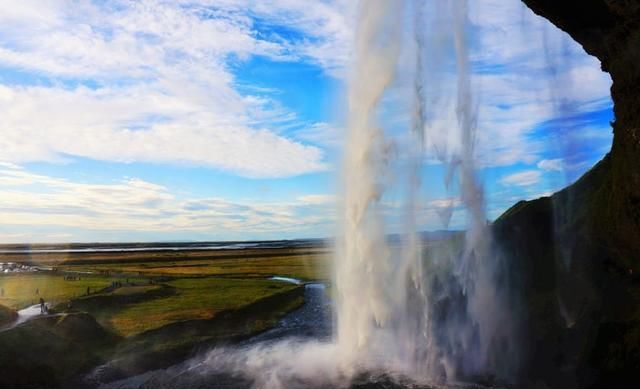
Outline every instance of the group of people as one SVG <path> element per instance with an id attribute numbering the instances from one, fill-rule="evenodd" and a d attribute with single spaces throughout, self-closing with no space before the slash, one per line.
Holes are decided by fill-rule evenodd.
<path id="1" fill-rule="evenodd" d="M 111 286 L 115 289 L 116 288 L 122 287 L 122 283 L 119 281 L 114 281 Z"/>
<path id="2" fill-rule="evenodd" d="M 48 307 L 43 297 L 40 297 L 39 300 L 40 314 L 48 314 Z M 80 277 L 67 275 L 64 278 L 65 281 L 78 281 L 82 279 Z M 113 281 L 111 287 L 115 289 L 123 286 L 123 283 L 119 281 Z M 4 297 L 5 293 L 4 288 L 0 288 L 0 297 Z M 39 296 L 40 294 L 39 288 L 36 288 L 34 292 L 35 296 Z M 91 289 L 88 285 L 86 292 L 89 296 Z M 126 284 L 128 284 L 129 282 L 128 278 Z"/>

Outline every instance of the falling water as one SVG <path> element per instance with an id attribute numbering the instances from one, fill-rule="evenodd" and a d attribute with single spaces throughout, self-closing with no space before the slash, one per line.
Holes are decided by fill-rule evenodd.
<path id="1" fill-rule="evenodd" d="M 397 1 L 380 1 L 362 3 L 356 48 L 355 73 L 350 86 L 349 129 L 345 162 L 344 233 L 337 262 L 338 324 L 337 342 L 342 355 L 348 356 L 346 360 L 373 369 L 388 369 L 430 381 L 440 379 L 448 380 L 507 371 L 506 359 L 499 361 L 497 354 L 510 355 L 509 339 L 510 333 L 502 292 L 497 284 L 500 268 L 498 259 L 492 252 L 490 235 L 487 227 L 483 190 L 476 175 L 474 150 L 477 115 L 475 96 L 471 75 L 468 42 L 467 0 L 424 2 L 413 2 L 416 56 L 416 69 L 413 82 L 414 108 L 412 127 L 413 142 L 407 153 L 412 160 L 407 202 L 411 210 L 402 247 L 391 247 L 384 236 L 388 232 L 381 214 L 388 159 L 385 134 L 375 121 L 383 95 L 394 78 L 399 52 Z M 443 29 L 435 34 L 452 43 L 456 69 L 456 88 L 455 112 L 460 145 L 452 151 L 435 150 L 436 154 L 459 179 L 460 195 L 468 220 L 463 249 L 455 253 L 446 253 L 441 258 L 423 255 L 421 242 L 416 236 L 420 177 L 425 131 L 434 130 L 429 124 L 441 120 L 434 111 L 426 107 L 424 71 L 432 78 L 447 78 L 448 74 L 434 74 L 444 68 L 425 69 L 422 58 L 429 55 L 430 46 L 419 30 L 424 27 L 426 11 L 436 9 L 440 18 L 449 18 L 448 22 L 436 24 Z M 436 275 L 437 267 L 446 269 Z"/>
<path id="2" fill-rule="evenodd" d="M 500 257 L 494 254 L 485 213 L 484 192 L 476 173 L 475 146 L 477 114 L 477 95 L 473 84 L 467 32 L 469 28 L 467 0 L 407 0 L 401 3 L 395 0 L 369 0 L 360 2 L 352 71 L 348 99 L 348 130 L 343 170 L 342 216 L 335 256 L 336 328 L 333 340 L 329 342 L 286 339 L 273 344 L 261 344 L 242 349 L 217 349 L 209 354 L 208 365 L 232 373 L 250 377 L 255 386 L 267 388 L 313 387 L 318 384 L 344 388 L 356 377 L 381 374 L 431 385 L 443 384 L 492 376 L 507 378 L 515 361 Z M 403 48 L 401 42 L 406 30 L 405 9 L 411 10 L 413 45 L 416 51 L 411 78 L 411 119 L 408 125 L 409 141 L 402 158 L 408 159 L 409 170 L 405 203 L 406 215 L 399 241 L 387 239 L 392 230 L 385 215 L 385 193 L 399 181 L 391 180 L 395 142 L 383 128 L 385 95 L 394 89 Z M 433 156 L 439 160 L 447 172 L 444 184 L 453 196 L 457 187 L 459 200 L 450 199 L 450 209 L 442 222 L 447 225 L 455 204 L 460 204 L 468 220 L 464 239 L 453 238 L 436 248 L 426 247 L 418 230 L 423 223 L 421 194 L 431 188 L 422 184 L 424 160 Z"/>
<path id="3" fill-rule="evenodd" d="M 383 132 L 374 121 L 374 114 L 383 94 L 394 78 L 394 73 L 399 52 L 400 14 L 394 0 L 375 0 L 368 2 L 361 2 L 359 12 L 359 24 L 356 34 L 354 74 L 350 85 L 348 131 L 344 169 L 345 188 L 344 199 L 344 234 L 339 246 L 340 252 L 336 261 L 336 284 L 338 292 L 337 341 L 344 356 L 349 360 L 355 361 L 370 355 L 370 350 L 377 339 L 376 328 L 386 328 L 393 319 L 394 298 L 398 298 L 392 289 L 384 287 L 390 284 L 393 268 L 391 254 L 386 243 L 384 225 L 380 212 L 380 200 L 384 188 L 383 181 L 386 146 Z"/>

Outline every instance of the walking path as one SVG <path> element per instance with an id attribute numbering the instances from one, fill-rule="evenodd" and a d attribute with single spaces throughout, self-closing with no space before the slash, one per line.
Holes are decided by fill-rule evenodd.
<path id="1" fill-rule="evenodd" d="M 41 313 L 41 309 L 40 304 L 36 304 L 18 311 L 18 315 L 17 319 L 13 322 L 8 324 L 3 327 L 0 327 L 0 332 L 6 331 L 16 327 L 38 317 L 43 316 L 54 316 L 45 313 Z M 48 309 L 49 304 L 45 302 L 45 305 Z M 61 314 L 55 314 L 56 317 Z"/>

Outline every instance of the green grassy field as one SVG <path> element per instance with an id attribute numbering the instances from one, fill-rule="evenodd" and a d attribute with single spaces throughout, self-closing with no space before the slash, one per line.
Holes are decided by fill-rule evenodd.
<path id="1" fill-rule="evenodd" d="M 117 274 L 144 275 L 195 276 L 227 276 L 235 278 L 263 278 L 276 275 L 295 278 L 306 281 L 321 280 L 328 281 L 331 277 L 331 264 L 328 254 L 306 254 L 297 256 L 251 257 L 245 257 L 234 259 L 190 259 L 171 261 L 154 261 L 135 263 L 115 264 L 111 263 L 94 265 L 90 264 L 60 266 L 67 270 L 89 270 L 97 272 Z"/>
<path id="2" fill-rule="evenodd" d="M 83 275 L 79 276 L 79 280 L 71 281 L 64 280 L 65 274 L 47 273 L 34 274 L 26 273 L 3 275 L 0 276 L 0 287 L 4 292 L 0 297 L 0 304 L 16 309 L 21 309 L 38 303 L 40 297 L 53 304 L 64 302 L 85 295 L 88 287 L 93 293 L 108 286 L 117 278 L 101 276 L 88 276 Z"/>
<path id="3" fill-rule="evenodd" d="M 277 250 L 270 249 L 266 254 L 258 250 L 234 250 L 226 252 L 146 253 L 90 253 L 82 255 L 75 252 L 71 258 L 63 257 L 56 266 L 58 270 L 96 273 L 92 275 L 76 274 L 81 280 L 69 281 L 64 280 L 65 273 L 23 273 L 0 275 L 0 288 L 4 288 L 4 295 L 0 297 L 0 304 L 19 309 L 37 303 L 41 297 L 56 304 L 85 295 L 88 287 L 94 292 L 110 285 L 112 281 L 137 280 L 145 284 L 149 278 L 162 276 L 174 278 L 218 276 L 240 279 L 268 278 L 275 275 L 300 279 L 304 281 L 330 280 L 332 270 L 330 256 L 325 250 L 314 249 L 296 250 L 287 249 Z M 30 255 L 28 262 L 38 264 L 38 256 Z M 51 259 L 43 255 L 43 263 L 51 265 Z M 12 254 L 12 259 L 22 263 L 26 261 Z M 120 255 L 123 262 L 117 261 Z"/>
<path id="4" fill-rule="evenodd" d="M 258 258 L 268 259 L 272 257 L 281 257 L 288 256 L 300 258 L 311 255 L 327 254 L 328 247 L 308 247 L 304 248 L 259 248 L 216 250 L 185 250 L 149 251 L 121 252 L 116 251 L 102 252 L 81 252 L 63 253 L 37 252 L 15 253 L 0 253 L 0 262 L 14 262 L 28 264 L 38 264 L 48 266 L 71 265 L 114 264 L 119 266 L 132 263 L 167 262 L 177 261 L 182 262 L 192 260 L 212 260 Z M 11 248 L 4 245 L 0 245 L 4 249 Z M 61 246 L 57 248 L 66 248 Z"/>
<path id="5" fill-rule="evenodd" d="M 119 335 L 130 336 L 176 322 L 212 318 L 221 311 L 238 309 L 270 296 L 293 289 L 295 285 L 267 280 L 272 276 L 293 277 L 304 281 L 329 280 L 331 273 L 331 264 L 327 253 L 317 249 L 310 250 L 270 249 L 266 253 L 258 250 L 234 250 L 226 253 L 210 252 L 162 253 L 90 253 L 85 256 L 74 254 L 70 265 L 64 261 L 59 264 L 56 272 L 22 273 L 0 275 L 1 305 L 18 310 L 37 303 L 41 297 L 58 311 L 66 311 L 70 302 L 73 311 L 88 311 L 106 328 Z M 61 270 L 77 272 L 72 280 L 65 279 L 69 274 Z M 123 263 L 116 262 L 118 255 L 122 255 Z M 116 281 L 121 287 L 108 288 Z M 88 271 L 94 274 L 81 274 Z"/>
<path id="6" fill-rule="evenodd" d="M 109 294 L 91 296 L 76 300 L 76 304 L 96 317 L 100 323 L 117 334 L 125 337 L 161 327 L 175 322 L 204 319 L 211 319 L 223 311 L 236 310 L 270 296 L 293 289 L 296 285 L 261 279 L 194 278 L 187 278 L 170 281 L 159 285 L 120 288 Z M 104 297 L 108 296 L 121 301 L 116 304 Z M 161 294 L 157 293 L 162 287 L 171 293 Z M 127 302 L 127 297 L 132 297 L 131 302 Z"/>
<path id="7" fill-rule="evenodd" d="M 0 331 L 0 348 L 12 350 L 1 359 L 7 372 L 35 387 L 47 387 L 52 376 L 64 382 L 97 364 L 109 361 L 132 374 L 167 366 L 189 357 L 195 348 L 242 339 L 274 326 L 284 315 L 304 304 L 304 288 L 299 285 L 268 279 L 273 276 L 293 277 L 305 281 L 327 281 L 331 275 L 330 257 L 323 248 L 298 249 L 237 250 L 202 252 L 75 253 L 66 255 L 25 254 L 22 258 L 16 254 L 0 255 L 0 259 L 35 265 L 47 264 L 56 271 L 0 274 L 0 322 L 10 322 L 15 319 L 15 311 L 37 303 L 41 297 L 50 303 L 51 311 L 60 315 L 42 317 L 5 331 Z M 75 280 L 66 280 L 64 276 L 72 276 Z"/>

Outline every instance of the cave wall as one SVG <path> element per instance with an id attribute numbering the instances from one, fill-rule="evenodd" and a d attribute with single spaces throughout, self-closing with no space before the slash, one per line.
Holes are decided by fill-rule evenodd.
<path id="1" fill-rule="evenodd" d="M 508 260 L 514 291 L 520 294 L 524 338 L 522 346 L 522 365 L 518 384 L 523 387 L 573 388 L 594 387 L 622 387 L 640 371 L 640 0 L 522 0 L 527 6 L 573 37 L 587 52 L 600 60 L 603 70 L 610 73 L 613 81 L 611 92 L 614 103 L 613 142 L 610 153 L 575 183 L 552 196 L 516 204 L 492 224 L 497 248 Z"/>
<path id="2" fill-rule="evenodd" d="M 600 60 L 603 70 L 609 72 L 613 81 L 611 92 L 614 105 L 615 121 L 613 125 L 614 138 L 611 153 L 611 171 L 606 190 L 602 190 L 600 201 L 604 207 L 596 212 L 597 227 L 605 228 L 600 234 L 607 240 L 606 244 L 616 251 L 621 266 L 640 271 L 638 254 L 640 247 L 640 0 L 523 0 L 534 12 L 544 17 L 573 37 L 587 52 Z"/>

